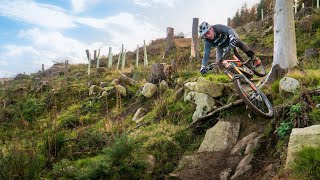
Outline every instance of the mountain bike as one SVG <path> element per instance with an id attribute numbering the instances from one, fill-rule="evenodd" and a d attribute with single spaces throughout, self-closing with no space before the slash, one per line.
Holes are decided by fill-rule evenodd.
<path id="1" fill-rule="evenodd" d="M 205 73 L 209 72 L 209 71 L 214 69 L 214 67 L 218 65 L 223 67 L 225 74 L 233 81 L 236 90 L 240 97 L 249 108 L 256 114 L 261 116 L 265 118 L 272 118 L 274 115 L 274 111 L 271 103 L 263 92 L 252 83 L 250 79 L 252 78 L 254 74 L 259 75 L 257 76 L 262 76 L 266 75 L 265 69 L 261 62 L 257 67 L 253 61 L 254 60 L 249 59 L 243 62 L 234 54 L 233 55 L 233 59 L 223 60 L 225 56 L 234 48 L 228 47 L 224 51 L 222 57 L 219 61 L 221 63 L 212 63 L 206 66 Z"/>

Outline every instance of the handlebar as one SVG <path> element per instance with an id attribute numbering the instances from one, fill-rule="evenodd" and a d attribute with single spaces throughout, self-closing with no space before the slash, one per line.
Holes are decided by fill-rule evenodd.
<path id="1" fill-rule="evenodd" d="M 220 63 L 222 60 L 226 55 L 228 53 L 234 48 L 230 46 L 227 46 L 223 51 L 223 53 L 220 59 L 219 60 Z M 209 71 L 214 69 L 215 68 L 213 67 L 219 63 L 212 63 L 208 65 L 204 68 L 206 68 L 205 73 L 209 72 Z"/>

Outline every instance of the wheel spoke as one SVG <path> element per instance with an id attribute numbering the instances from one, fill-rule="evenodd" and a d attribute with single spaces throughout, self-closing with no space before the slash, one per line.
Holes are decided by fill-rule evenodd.
<path id="1" fill-rule="evenodd" d="M 240 81 L 240 87 L 243 93 L 251 102 L 254 106 L 262 112 L 265 113 L 269 113 L 269 110 L 267 105 L 263 98 L 261 97 L 260 93 L 258 93 L 252 89 L 252 88 L 246 80 L 242 79 Z"/>

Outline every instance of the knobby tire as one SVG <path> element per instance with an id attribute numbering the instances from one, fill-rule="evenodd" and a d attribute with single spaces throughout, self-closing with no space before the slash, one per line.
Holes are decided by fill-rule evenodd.
<path id="1" fill-rule="evenodd" d="M 242 74 L 234 79 L 234 83 L 236 90 L 241 98 L 248 107 L 256 114 L 261 116 L 265 118 L 272 118 L 274 115 L 274 111 L 270 101 L 268 99 L 263 92 L 259 89 L 244 76 Z M 258 98 L 260 99 L 261 97 L 261 101 L 254 99 L 251 100 L 249 96 L 251 92 L 252 97 L 254 95 L 259 96 Z M 259 104 L 254 104 L 254 102 L 259 103 L 266 107 L 258 107 Z M 247 87 L 243 87 L 242 83 L 240 82 L 245 82 L 248 86 Z M 249 89 L 252 91 L 249 93 L 245 91 L 245 88 Z M 251 86 L 248 85 L 250 84 L 251 84 L 255 87 L 255 91 Z"/>

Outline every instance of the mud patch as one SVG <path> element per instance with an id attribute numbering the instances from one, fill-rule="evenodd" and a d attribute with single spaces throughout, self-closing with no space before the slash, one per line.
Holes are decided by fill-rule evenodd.
<path id="1" fill-rule="evenodd" d="M 191 163 L 192 164 L 187 165 L 181 169 L 177 172 L 174 173 L 178 175 L 179 179 L 188 179 L 207 180 L 219 179 L 219 174 L 226 168 L 228 168 L 235 169 L 235 168 L 240 160 L 241 160 L 242 156 L 230 156 L 230 152 L 202 152 L 204 153 L 199 153 L 194 156 L 196 156 L 196 160 Z"/>

